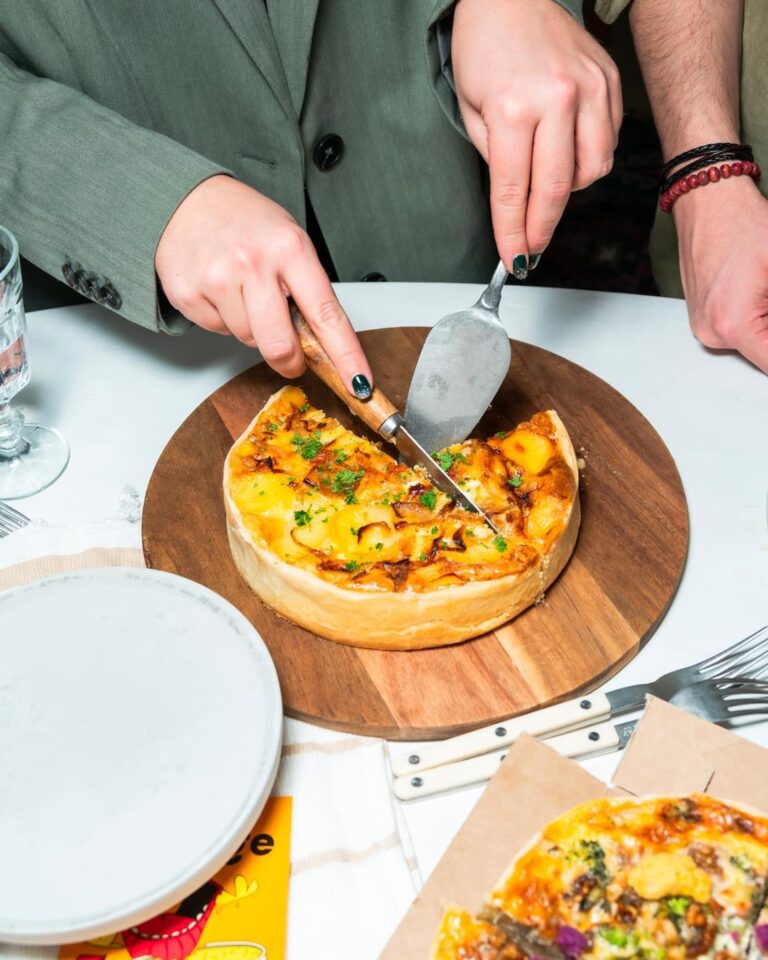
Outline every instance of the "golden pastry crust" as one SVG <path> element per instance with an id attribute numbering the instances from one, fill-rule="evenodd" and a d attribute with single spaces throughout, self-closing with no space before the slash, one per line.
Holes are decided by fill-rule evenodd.
<path id="1" fill-rule="evenodd" d="M 288 386 L 273 396 L 229 451 L 224 468 L 224 495 L 230 548 L 239 571 L 262 600 L 279 613 L 322 637 L 358 646 L 402 650 L 450 644 L 489 631 L 522 611 L 537 599 L 561 571 L 573 550 L 579 526 L 578 469 L 569 436 L 554 410 L 537 415 L 508 434 L 458 444 L 437 455 L 451 474 L 494 519 L 504 535 L 497 538 L 474 514 L 458 508 L 422 475 L 399 464 L 378 445 L 356 436 L 311 406 L 300 389 Z"/>

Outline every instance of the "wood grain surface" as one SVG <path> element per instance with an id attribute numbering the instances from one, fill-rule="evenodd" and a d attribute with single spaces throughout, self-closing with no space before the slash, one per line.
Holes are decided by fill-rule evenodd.
<path id="1" fill-rule="evenodd" d="M 261 604 L 236 571 L 228 548 L 221 486 L 224 459 L 231 445 L 283 380 L 263 363 L 251 368 L 213 393 L 182 424 L 164 449 L 150 480 L 143 515 L 143 542 L 147 565 L 200 581 L 232 602 L 251 620 L 269 647 L 280 678 L 286 714 L 334 728 L 395 739 L 431 739 L 453 735 L 590 689 L 625 664 L 651 635 L 671 602 L 684 568 L 688 538 L 686 499 L 675 464 L 660 436 L 632 404 L 610 386 L 581 367 L 547 351 L 512 340 L 512 362 L 508 376 L 477 429 L 478 437 L 514 426 L 537 411 L 554 407 L 560 414 L 585 465 L 581 481 L 582 526 L 572 559 L 543 601 L 493 633 L 453 646 L 409 653 L 363 650 L 324 640 L 282 619 Z M 426 328 L 398 328 L 362 333 L 361 338 L 378 383 L 401 410 Z M 309 373 L 299 381 L 312 402 L 358 433 L 366 432 L 328 388 Z"/>

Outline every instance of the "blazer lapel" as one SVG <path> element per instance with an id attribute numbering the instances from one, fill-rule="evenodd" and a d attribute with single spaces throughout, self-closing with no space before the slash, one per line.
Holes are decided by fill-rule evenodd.
<path id="1" fill-rule="evenodd" d="M 283 66 L 292 103 L 297 115 L 301 113 L 306 87 L 311 47 L 319 0 L 266 0 L 274 36 Z M 251 0 L 260 3 L 264 0 Z"/>
<path id="2" fill-rule="evenodd" d="M 251 57 L 285 111 L 290 117 L 293 113 L 290 93 L 264 0 L 213 0 L 244 47 Z"/>

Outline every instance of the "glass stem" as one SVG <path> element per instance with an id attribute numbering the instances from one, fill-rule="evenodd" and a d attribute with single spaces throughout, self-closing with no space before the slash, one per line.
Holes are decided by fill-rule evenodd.
<path id="1" fill-rule="evenodd" d="M 25 454 L 29 449 L 29 443 L 22 437 L 23 417 L 17 411 L 11 408 L 10 403 L 0 403 L 0 462 L 10 460 Z"/>

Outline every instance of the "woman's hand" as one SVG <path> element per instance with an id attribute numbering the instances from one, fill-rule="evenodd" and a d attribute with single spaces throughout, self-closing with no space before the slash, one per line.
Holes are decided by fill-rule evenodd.
<path id="1" fill-rule="evenodd" d="M 611 171 L 622 115 L 621 89 L 617 68 L 602 47 L 554 0 L 458 0 L 455 9 L 452 42 L 452 63 L 458 99 L 467 133 L 490 167 L 491 209 L 496 241 L 502 261 L 519 277 L 525 276 L 529 257 L 540 254 L 548 245 L 572 190 L 581 189 Z"/>
<path id="2" fill-rule="evenodd" d="M 673 209 L 679 244 L 681 273 L 692 330 L 701 343 L 710 348 L 737 350 L 766 374 L 768 371 L 768 202 L 748 177 L 738 177 L 693 191 L 679 198 Z"/>
<path id="3" fill-rule="evenodd" d="M 205 330 L 236 337 L 246 345 L 258 348 L 267 363 L 285 377 L 298 377 L 305 369 L 304 356 L 290 318 L 287 298 L 291 296 L 327 352 L 348 389 L 364 400 L 370 395 L 371 371 L 356 336 L 307 235 L 284 208 L 232 177 L 221 175 L 209 178 L 194 189 L 177 208 L 160 238 L 154 264 L 167 299 L 186 317 Z"/>

